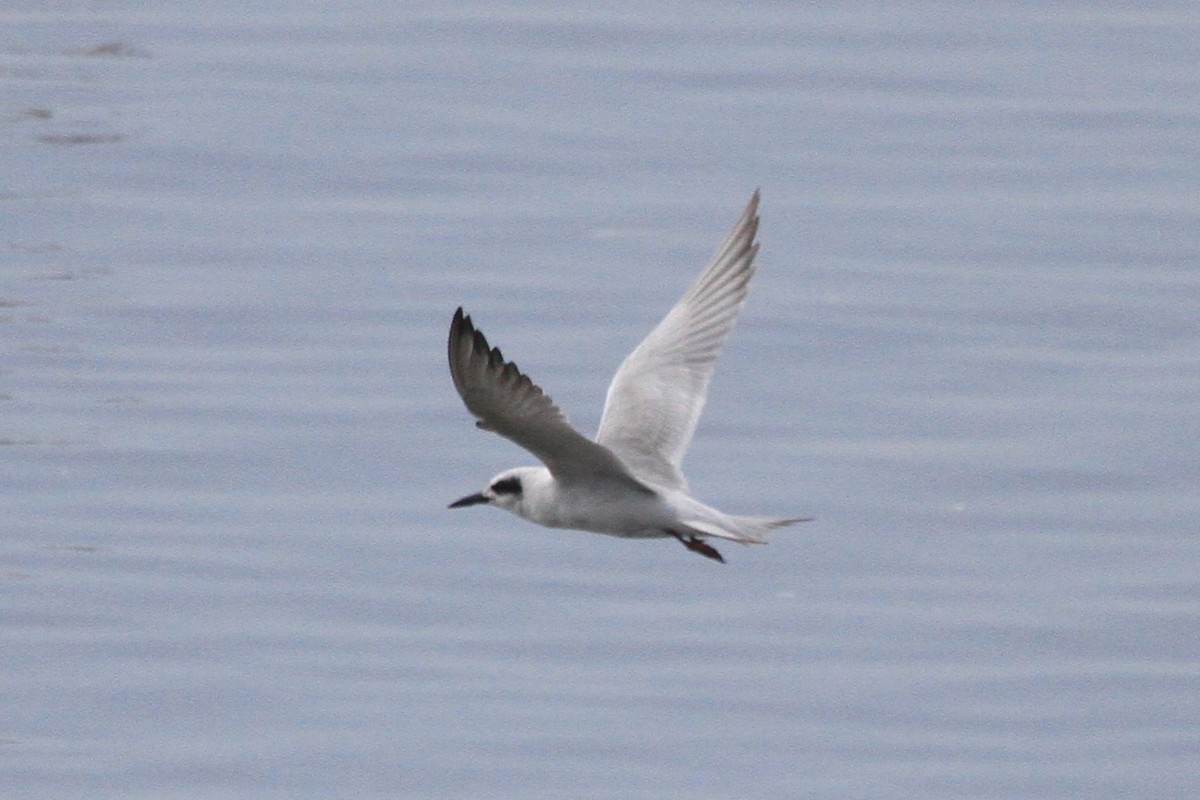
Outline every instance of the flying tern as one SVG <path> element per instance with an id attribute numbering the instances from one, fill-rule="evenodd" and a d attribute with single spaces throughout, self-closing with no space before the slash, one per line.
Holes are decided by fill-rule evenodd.
<path id="1" fill-rule="evenodd" d="M 757 252 L 759 191 L 755 191 L 737 223 L 694 283 L 651 333 L 624 359 L 609 387 L 599 430 L 594 442 L 578 432 L 548 395 L 486 339 L 459 307 L 449 330 L 448 357 L 454 386 L 481 429 L 492 431 L 516 443 L 538 458 L 544 466 L 518 467 L 497 474 L 483 490 L 450 503 L 450 509 L 489 503 L 542 526 L 583 530 L 627 538 L 675 538 L 690 550 L 723 563 L 723 557 L 706 539 L 719 539 L 748 544 L 762 543 L 770 530 L 810 519 L 729 515 L 692 498 L 681 470 L 682 459 L 698 423 L 721 346 L 732 329 L 747 294 Z"/>

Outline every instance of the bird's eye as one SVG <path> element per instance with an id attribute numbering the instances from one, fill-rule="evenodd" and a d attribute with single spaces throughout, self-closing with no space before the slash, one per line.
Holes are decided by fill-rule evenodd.
<path id="1" fill-rule="evenodd" d="M 510 477 L 495 482 L 491 487 L 492 491 L 498 495 L 503 495 L 507 494 L 518 495 L 522 494 L 522 488 L 519 479 L 515 477 Z"/>

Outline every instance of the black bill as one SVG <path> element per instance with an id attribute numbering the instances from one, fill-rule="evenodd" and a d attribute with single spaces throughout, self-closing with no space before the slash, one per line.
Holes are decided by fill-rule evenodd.
<path id="1" fill-rule="evenodd" d="M 482 494 L 477 493 L 462 498 L 450 504 L 447 508 L 459 508 L 479 504 L 483 504 L 488 502 L 488 498 Z"/>

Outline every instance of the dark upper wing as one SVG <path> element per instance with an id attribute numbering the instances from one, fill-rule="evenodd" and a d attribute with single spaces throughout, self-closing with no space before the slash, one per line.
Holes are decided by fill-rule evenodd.
<path id="1" fill-rule="evenodd" d="M 460 307 L 455 313 L 450 329 L 448 344 L 449 366 L 454 385 L 469 411 L 477 417 L 480 428 L 498 433 L 526 449 L 542 461 L 559 480 L 569 480 L 582 476 L 603 476 L 645 491 L 650 491 L 632 476 L 621 461 L 609 449 L 586 438 L 572 427 L 563 413 L 543 391 L 518 369 L 515 363 L 505 361 L 500 349 L 490 347 L 486 339 Z"/>

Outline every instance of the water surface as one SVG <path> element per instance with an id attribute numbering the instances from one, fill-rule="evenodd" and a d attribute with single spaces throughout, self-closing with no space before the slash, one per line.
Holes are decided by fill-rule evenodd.
<path id="1" fill-rule="evenodd" d="M 372 1 L 320 10 L 263 2 L 180 9 L 141 4 L 12 7 L 2 11 L 3 239 L 0 243 L 0 582 L 3 599 L 0 793 L 12 797 L 1015 798 L 1192 797 L 1200 788 L 1193 762 L 1200 741 L 1200 547 L 1196 539 L 1200 380 L 1200 19 L 1187 4 L 989 4 L 807 9 L 780 3 L 565 9 L 555 4 L 425 4 L 420 12 Z M 453 393 L 442 355 L 449 318 L 459 304 L 590 433 L 597 423 L 609 374 L 697 273 L 755 186 L 764 188 L 761 271 L 716 379 L 686 470 L 699 496 L 730 512 L 816 515 L 763 548 L 727 549 L 724 568 L 676 546 L 538 529 L 486 508 L 450 513 L 443 506 L 529 456 L 475 429 Z"/>

